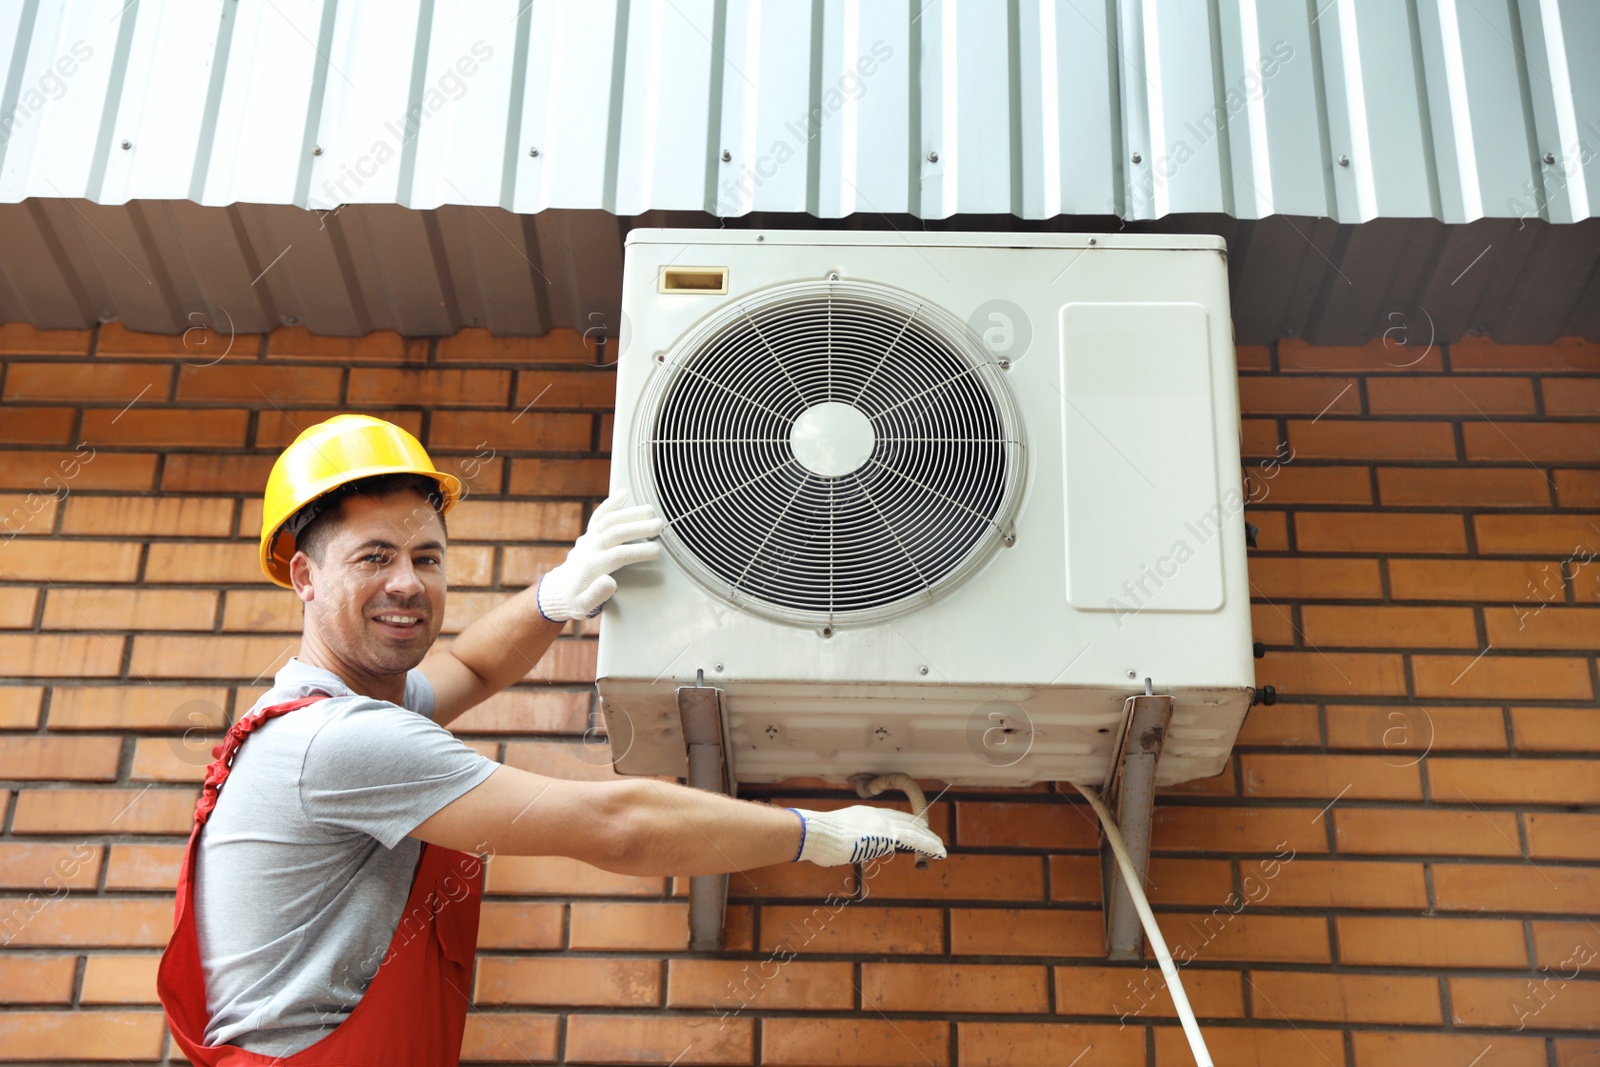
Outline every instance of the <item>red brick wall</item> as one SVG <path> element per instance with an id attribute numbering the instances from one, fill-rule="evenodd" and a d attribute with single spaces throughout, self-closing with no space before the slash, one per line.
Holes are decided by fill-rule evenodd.
<path id="1" fill-rule="evenodd" d="M 1262 683 L 1277 685 L 1279 705 L 1253 710 L 1227 773 L 1160 798 L 1151 895 L 1219 1062 L 1369 1066 L 1600 1064 L 1600 714 L 1595 708 L 1600 583 L 1600 348 L 1577 341 L 1523 348 L 1472 340 L 1430 350 L 1313 348 L 1290 340 L 1240 352 L 1245 444 L 1261 544 L 1250 560 Z M 273 457 L 301 426 L 344 408 L 378 412 L 409 426 L 472 490 L 453 518 L 449 634 L 556 561 L 605 487 L 612 379 L 570 333 L 527 342 L 468 331 L 436 343 L 381 334 L 350 342 L 289 329 L 208 347 L 121 330 L 50 333 L 0 326 L 0 898 L 0 1058 L 155 1061 L 170 1052 L 152 987 L 184 831 L 212 738 L 296 646 L 297 603 L 257 572 L 258 495 Z M 933 812 L 952 857 L 922 875 L 898 861 L 862 875 L 788 865 L 733 878 L 726 955 L 687 954 L 684 883 L 615 876 L 566 861 L 500 858 L 492 863 L 466 1058 L 485 1061 L 818 1064 L 1187 1064 L 1188 1054 L 1157 970 L 1103 961 L 1095 832 L 1083 808 L 1042 791 L 950 793 Z M 594 634 L 574 628 L 528 682 L 461 720 L 470 744 L 517 766 L 563 774 L 601 774 L 579 742 L 591 705 Z M 775 796 L 843 804 L 844 794 L 799 783 Z"/>

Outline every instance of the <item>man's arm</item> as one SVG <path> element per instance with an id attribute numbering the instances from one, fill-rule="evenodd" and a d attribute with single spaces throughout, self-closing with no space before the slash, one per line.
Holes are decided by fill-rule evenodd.
<path id="1" fill-rule="evenodd" d="M 793 811 L 650 779 L 597 782 L 567 781 L 504 767 L 419 825 L 410 835 L 427 842 L 467 852 L 491 852 L 497 855 L 554 855 L 570 857 L 613 872 L 644 876 L 716 874 L 767 866 L 800 858 L 825 866 L 870 860 L 901 847 L 944 859 L 945 847 L 923 820 L 892 809 L 856 806 L 833 812 Z"/>
<path id="2" fill-rule="evenodd" d="M 465 711 L 526 676 L 562 630 L 564 622 L 550 622 L 540 614 L 537 605 L 537 583 L 499 605 L 466 627 L 451 645 L 433 650 L 418 667 L 433 686 L 435 701 L 433 720 L 444 726 Z"/>
<path id="3" fill-rule="evenodd" d="M 793 860 L 800 846 L 802 820 L 788 810 L 650 779 L 631 779 L 614 782 L 581 782 L 547 777 L 502 766 L 487 779 L 419 825 L 411 836 L 445 847 L 501 855 L 556 855 L 570 857 L 616 873 L 639 875 L 697 875 L 750 869 Z"/>
<path id="4" fill-rule="evenodd" d="M 649 505 L 621 508 L 628 494 L 623 489 L 596 508 L 587 528 L 563 562 L 531 586 L 469 625 L 450 646 L 433 652 L 418 666 L 433 686 L 435 699 L 434 721 L 444 726 L 463 712 L 526 676 L 569 620 L 592 616 L 617 589 L 612 573 L 623 566 L 657 557 L 660 545 L 639 540 L 659 535 L 663 525 Z"/>

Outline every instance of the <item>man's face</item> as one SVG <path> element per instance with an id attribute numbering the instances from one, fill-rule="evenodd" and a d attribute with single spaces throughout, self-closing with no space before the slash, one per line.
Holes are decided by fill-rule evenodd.
<path id="1" fill-rule="evenodd" d="M 346 663 L 376 675 L 401 674 L 422 662 L 442 626 L 447 581 L 444 568 L 445 534 L 440 518 L 419 494 L 402 490 L 382 498 L 351 497 L 342 501 L 337 528 L 327 542 L 321 565 L 299 552 L 290 564 L 298 593 L 306 605 L 308 624 L 315 626 L 322 645 Z"/>

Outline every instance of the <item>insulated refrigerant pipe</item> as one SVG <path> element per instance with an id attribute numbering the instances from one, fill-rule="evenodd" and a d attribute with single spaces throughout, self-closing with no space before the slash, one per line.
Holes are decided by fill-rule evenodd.
<path id="1" fill-rule="evenodd" d="M 1139 874 L 1127 853 L 1125 844 L 1114 818 L 1095 790 L 1074 782 L 1074 786 L 1085 798 L 1096 812 L 1136 909 L 1156 956 L 1198 1067 L 1213 1067 L 1213 1063 L 1182 985 L 1174 962 L 1149 906 Z"/>

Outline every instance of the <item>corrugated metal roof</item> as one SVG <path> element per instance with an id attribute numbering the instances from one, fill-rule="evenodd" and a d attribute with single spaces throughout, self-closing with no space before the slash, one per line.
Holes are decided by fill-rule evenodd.
<path id="1" fill-rule="evenodd" d="M 1 111 L 15 118 L 0 151 L 0 201 L 59 196 L 115 205 L 137 199 L 330 207 L 343 203 L 498 205 L 516 213 L 599 208 L 630 217 L 651 210 L 808 213 L 830 219 L 862 211 L 944 219 L 956 214 L 1117 215 L 1130 219 L 1206 211 L 1250 219 L 1280 213 L 1358 222 L 1377 217 L 1431 217 L 1450 222 L 1531 214 L 1562 223 L 1589 216 L 1600 147 L 1600 5 L 1590 0 L 1059 0 L 816 0 L 586 0 L 582 2 L 379 0 L 25 0 L 0 6 Z"/>
<path id="2" fill-rule="evenodd" d="M 441 334 L 471 319 L 508 334 L 591 324 L 590 313 L 613 311 L 623 220 L 776 225 L 933 225 L 1091 229 L 1118 225 L 1231 234 L 1236 277 L 1299 289 L 1252 317 L 1314 336 L 1343 283 L 1364 307 L 1336 316 L 1339 337 L 1382 329 L 1383 308 L 1426 297 L 1466 245 L 1524 249 L 1499 290 L 1434 292 L 1466 329 L 1505 323 L 1522 337 L 1596 329 L 1576 301 L 1592 288 L 1598 247 L 1590 195 L 1600 168 L 1600 5 L 1590 0 L 735 0 L 74 0 L 21 0 L 0 7 L 0 315 L 60 326 L 116 316 L 141 329 L 178 330 L 197 301 L 234 309 L 252 330 L 293 318 L 331 334 L 380 327 Z M 1550 285 L 1526 291 L 1542 268 Z"/>

